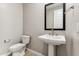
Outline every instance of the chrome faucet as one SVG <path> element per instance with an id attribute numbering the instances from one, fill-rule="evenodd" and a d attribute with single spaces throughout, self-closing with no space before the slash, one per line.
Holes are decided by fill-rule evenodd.
<path id="1" fill-rule="evenodd" d="M 54 33 L 53 28 L 51 29 L 52 35 L 54 35 Z"/>
<path id="2" fill-rule="evenodd" d="M 50 35 L 54 35 L 54 32 L 52 27 L 51 29 L 51 33 L 48 34 Z"/>

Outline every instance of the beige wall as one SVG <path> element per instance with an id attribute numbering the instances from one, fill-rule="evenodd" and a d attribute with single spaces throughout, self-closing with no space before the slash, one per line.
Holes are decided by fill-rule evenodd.
<path id="1" fill-rule="evenodd" d="M 24 21 L 23 25 L 24 25 L 23 29 L 23 33 L 27 35 L 30 35 L 31 37 L 31 44 L 30 45 L 31 49 L 35 50 L 44 54 L 47 55 L 47 44 L 43 43 L 38 37 L 40 35 L 42 35 L 46 33 L 51 33 L 49 31 L 45 31 L 44 28 L 44 5 L 46 4 L 37 3 L 39 4 L 24 4 L 23 8 L 24 6 L 23 12 L 24 10 Z M 79 7 L 78 6 L 79 4 L 74 4 L 75 6 L 75 10 L 74 8 L 75 11 L 73 12 L 73 9 L 70 10 L 66 12 L 66 30 L 64 31 L 54 31 L 54 34 L 61 34 L 65 35 L 66 39 L 67 40 L 66 45 L 63 45 L 57 46 L 57 55 L 74 55 L 72 54 L 74 50 L 75 55 L 78 55 L 79 54 L 78 51 L 77 46 L 78 48 L 78 44 L 75 44 L 77 40 L 75 42 L 75 37 L 77 37 L 73 35 L 76 33 L 74 29 L 76 21 L 77 22 L 79 22 L 79 19 L 78 21 L 79 18 L 78 19 L 79 16 L 78 15 L 79 15 L 78 9 Z M 74 5 L 72 4 L 67 4 L 66 7 L 67 10 L 70 6 Z M 74 19 L 74 12 L 75 13 L 77 13 L 77 15 L 76 14 L 75 15 L 78 16 L 78 17 L 77 17 Z M 71 48 L 76 47 L 73 49 Z"/>
<path id="2" fill-rule="evenodd" d="M 23 25 L 24 23 L 23 32 L 24 34 L 32 36 L 31 37 L 31 49 L 41 52 L 44 54 L 47 54 L 47 45 L 46 45 L 39 39 L 38 38 L 39 35 L 45 34 L 44 27 L 44 4 L 24 4 L 24 11 L 23 9 L 24 13 L 24 21 Z"/>
<path id="3" fill-rule="evenodd" d="M 73 34 L 72 32 L 73 36 L 72 34 L 73 40 L 73 55 L 79 56 L 79 25 L 78 26 L 77 28 L 77 24 L 79 24 L 79 7 L 79 3 L 76 4 L 74 4 L 75 8 L 73 11 L 74 11 L 74 15 L 73 13 L 74 17 L 73 18 L 74 20 L 72 22 L 73 30 Z"/>
<path id="4" fill-rule="evenodd" d="M 20 41 L 20 38 L 23 33 L 23 5 L 21 4 L 13 3 L 15 4 L 9 3 L 11 4 L 7 3 L 0 3 L 0 55 L 7 53 L 10 46 Z M 10 41 L 5 43 L 4 40 L 8 40 L 6 41 L 10 40 Z"/>

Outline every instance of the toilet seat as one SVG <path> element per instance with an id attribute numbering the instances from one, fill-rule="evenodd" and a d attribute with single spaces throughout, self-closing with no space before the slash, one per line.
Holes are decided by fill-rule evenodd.
<path id="1" fill-rule="evenodd" d="M 13 52 L 15 52 L 25 47 L 25 44 L 21 43 L 18 43 L 10 47 L 10 50 Z"/>

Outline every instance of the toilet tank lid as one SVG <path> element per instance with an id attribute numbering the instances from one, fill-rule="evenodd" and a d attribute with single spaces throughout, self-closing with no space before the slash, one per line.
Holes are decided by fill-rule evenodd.
<path id="1" fill-rule="evenodd" d="M 31 36 L 23 35 L 20 37 L 29 37 Z"/>

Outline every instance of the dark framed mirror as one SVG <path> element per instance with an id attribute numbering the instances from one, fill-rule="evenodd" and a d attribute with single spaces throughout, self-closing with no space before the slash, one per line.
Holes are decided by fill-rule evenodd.
<path id="1" fill-rule="evenodd" d="M 45 18 L 45 23 L 44 21 L 45 30 L 53 30 L 51 29 L 56 30 L 65 30 L 65 3 L 49 3 L 45 5 L 45 16 L 44 14 Z"/>

